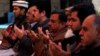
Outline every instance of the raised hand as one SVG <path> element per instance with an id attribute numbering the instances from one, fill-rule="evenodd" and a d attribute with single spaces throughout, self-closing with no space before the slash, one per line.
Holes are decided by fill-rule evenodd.
<path id="1" fill-rule="evenodd" d="M 25 34 L 24 26 L 22 24 L 22 29 L 19 29 L 15 24 L 14 26 L 14 31 L 19 39 L 21 39 Z"/>
<path id="2" fill-rule="evenodd" d="M 42 38 L 44 42 L 45 41 L 47 43 L 49 43 L 50 39 L 50 35 L 49 37 L 50 34 L 48 30 L 46 30 L 46 34 L 42 31 L 42 27 L 38 27 L 38 36 Z"/>
<path id="3" fill-rule="evenodd" d="M 49 49 L 51 56 L 71 56 L 71 52 L 70 45 L 68 43 L 66 47 L 67 49 L 67 51 L 62 50 L 61 46 L 54 43 L 55 42 L 50 42 L 49 45 Z"/>
<path id="4" fill-rule="evenodd" d="M 31 30 L 26 30 L 26 32 L 30 39 L 34 42 L 39 39 L 37 35 L 38 34 Z"/>
<path id="5" fill-rule="evenodd" d="M 16 40 L 17 38 L 17 36 L 15 32 L 13 32 L 9 34 L 9 36 L 12 40 Z"/>
<path id="6" fill-rule="evenodd" d="M 6 37 L 10 34 L 6 31 L 8 30 L 2 30 L 1 33 L 3 37 Z"/>

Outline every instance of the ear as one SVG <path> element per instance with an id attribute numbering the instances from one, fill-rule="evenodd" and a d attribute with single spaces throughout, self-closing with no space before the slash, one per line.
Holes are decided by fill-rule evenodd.
<path id="1" fill-rule="evenodd" d="M 64 23 L 66 22 L 60 22 L 59 26 L 61 27 L 59 28 L 64 28 L 66 24 Z"/>
<path id="2" fill-rule="evenodd" d="M 22 8 L 21 13 L 24 13 L 25 11 L 25 9 L 23 9 Z"/>
<path id="3" fill-rule="evenodd" d="M 46 12 L 44 11 L 42 11 L 41 14 L 41 16 L 44 16 Z"/>

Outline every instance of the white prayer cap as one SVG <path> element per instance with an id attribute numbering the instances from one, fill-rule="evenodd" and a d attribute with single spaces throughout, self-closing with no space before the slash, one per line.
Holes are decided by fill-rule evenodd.
<path id="1" fill-rule="evenodd" d="M 19 6 L 23 7 L 28 8 L 28 2 L 26 1 L 19 0 L 21 1 L 13 1 L 13 4 L 11 5 L 15 6 Z"/>

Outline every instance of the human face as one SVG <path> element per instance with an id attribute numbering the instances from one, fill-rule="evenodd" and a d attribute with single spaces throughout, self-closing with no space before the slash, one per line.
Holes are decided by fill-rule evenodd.
<path id="1" fill-rule="evenodd" d="M 33 11 L 30 12 L 33 14 L 34 21 L 39 21 L 41 17 L 41 13 L 39 12 L 39 8 L 38 10 L 36 6 L 32 6 L 32 7 L 29 8 Z"/>
<path id="2" fill-rule="evenodd" d="M 60 27 L 59 24 L 60 26 L 59 18 L 59 14 L 51 14 L 49 23 L 49 27 L 50 31 L 56 32 L 59 28 Z"/>
<path id="3" fill-rule="evenodd" d="M 84 21 L 82 25 L 82 28 L 79 34 L 81 37 L 81 44 L 84 46 L 86 46 L 92 43 L 92 41 L 93 43 L 96 38 L 96 34 L 97 36 L 96 31 L 96 27 L 93 23 L 95 18 L 94 18 L 93 14 L 92 16 L 87 17 Z"/>
<path id="4" fill-rule="evenodd" d="M 80 21 L 78 17 L 77 16 L 77 11 L 75 11 L 71 13 L 71 18 L 68 18 L 67 22 L 67 26 L 70 26 L 71 27 L 73 31 L 79 30 L 81 27 Z"/>
<path id="5" fill-rule="evenodd" d="M 15 17 L 18 17 L 21 13 L 21 9 L 17 6 L 13 6 L 13 10 Z"/>
<path id="6" fill-rule="evenodd" d="M 29 23 L 33 23 L 35 20 L 34 19 L 34 15 L 33 17 L 32 10 L 33 12 L 32 8 L 29 8 L 26 14 L 26 17 Z"/>

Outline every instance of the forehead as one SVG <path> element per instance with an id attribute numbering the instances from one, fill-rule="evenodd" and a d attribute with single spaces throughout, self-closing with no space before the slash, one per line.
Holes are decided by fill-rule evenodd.
<path id="1" fill-rule="evenodd" d="M 93 15 L 87 17 L 86 18 L 83 23 L 82 26 L 91 27 L 93 26 L 94 19 L 95 19 Z"/>
<path id="2" fill-rule="evenodd" d="M 13 6 L 13 8 L 19 8 L 20 10 L 19 6 Z"/>
<path id="3" fill-rule="evenodd" d="M 37 9 L 38 10 L 36 6 L 33 6 L 29 8 L 32 10 Z"/>
<path id="4" fill-rule="evenodd" d="M 76 20 L 80 21 L 80 20 L 77 15 L 79 13 L 77 11 L 73 11 L 72 13 L 71 11 L 71 18 L 67 18 L 71 20 Z"/>
<path id="5" fill-rule="evenodd" d="M 55 13 L 57 14 L 51 14 L 50 19 L 53 20 L 58 20 L 59 16 L 59 14 Z"/>
<path id="6" fill-rule="evenodd" d="M 77 11 L 73 11 L 72 13 L 71 11 L 71 17 L 74 18 L 78 18 L 77 14 L 79 13 Z"/>

